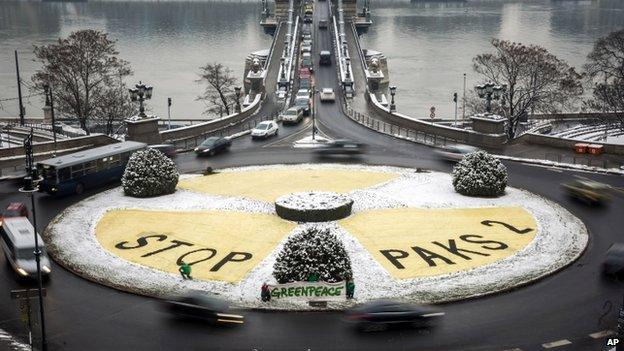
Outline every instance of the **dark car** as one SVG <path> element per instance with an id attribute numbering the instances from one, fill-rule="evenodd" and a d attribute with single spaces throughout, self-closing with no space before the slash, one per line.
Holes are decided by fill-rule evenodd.
<path id="1" fill-rule="evenodd" d="M 217 297 L 208 295 L 198 292 L 194 292 L 188 295 L 163 301 L 164 308 L 174 316 L 178 318 L 200 320 L 216 324 L 244 324 L 244 316 L 229 313 L 229 306 L 228 302 Z"/>
<path id="2" fill-rule="evenodd" d="M 385 329 L 391 325 L 412 325 L 418 327 L 430 327 L 435 325 L 445 313 L 428 307 L 387 300 L 377 300 L 359 306 L 347 311 L 346 317 L 346 321 L 353 323 L 360 329 L 368 331 Z"/>
<path id="3" fill-rule="evenodd" d="M 197 155 L 207 155 L 212 156 L 219 152 L 223 151 L 227 149 L 231 146 L 231 140 L 227 138 L 221 137 L 209 137 L 197 147 L 194 150 Z"/>
<path id="4" fill-rule="evenodd" d="M 159 144 L 155 145 L 148 145 L 148 148 L 155 149 L 160 151 L 164 153 L 167 157 L 172 158 L 176 156 L 177 152 L 175 146 L 171 144 Z"/>
<path id="5" fill-rule="evenodd" d="M 586 179 L 577 179 L 561 185 L 570 196 L 591 205 L 598 205 L 607 202 L 610 198 L 609 191 L 610 187 L 605 184 Z"/>
<path id="6" fill-rule="evenodd" d="M 342 140 L 335 140 L 319 145 L 316 149 L 316 153 L 323 155 L 340 154 L 360 154 L 366 152 L 366 145 L 362 143 L 356 142 L 349 140 L 344 139 Z"/>
<path id="7" fill-rule="evenodd" d="M 624 271 L 624 243 L 615 243 L 610 246 L 605 255 L 605 258 L 603 262 L 603 273 L 607 275 L 621 275 Z"/>

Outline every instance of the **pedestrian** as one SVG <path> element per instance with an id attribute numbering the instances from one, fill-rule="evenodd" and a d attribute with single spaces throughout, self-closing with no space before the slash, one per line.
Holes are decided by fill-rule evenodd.
<path id="1" fill-rule="evenodd" d="M 268 286 L 265 281 L 262 286 L 261 289 L 261 298 L 263 302 L 266 302 L 271 300 L 271 298 L 270 291 Z"/>
<path id="2" fill-rule="evenodd" d="M 347 299 L 352 299 L 354 294 L 355 285 L 352 279 L 349 279 L 346 284 L 346 293 Z"/>
<path id="3" fill-rule="evenodd" d="M 191 266 L 183 261 L 181 261 L 180 264 L 179 272 L 181 273 L 182 278 L 186 280 L 187 279 L 192 280 L 191 273 Z"/>

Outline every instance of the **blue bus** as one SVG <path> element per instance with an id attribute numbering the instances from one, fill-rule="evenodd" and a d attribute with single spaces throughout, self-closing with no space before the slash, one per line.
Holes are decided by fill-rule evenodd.
<path id="1" fill-rule="evenodd" d="M 120 180 L 130 157 L 133 152 L 145 149 L 148 144 L 132 141 L 125 141 L 65 155 L 37 162 L 37 168 L 39 175 L 43 178 L 39 185 L 39 191 L 54 195 L 81 194 L 85 189 Z"/>

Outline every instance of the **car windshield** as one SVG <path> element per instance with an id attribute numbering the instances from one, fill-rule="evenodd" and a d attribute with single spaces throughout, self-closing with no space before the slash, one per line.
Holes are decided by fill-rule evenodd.
<path id="1" fill-rule="evenodd" d="M 293 109 L 289 109 L 283 114 L 288 115 L 295 115 L 297 114 L 297 110 Z"/>
<path id="2" fill-rule="evenodd" d="M 309 103 L 307 98 L 303 99 L 296 99 L 295 104 L 297 106 L 307 106 Z"/>
<path id="3" fill-rule="evenodd" d="M 34 248 L 21 248 L 16 250 L 16 256 L 17 258 L 26 259 L 31 259 L 35 257 L 34 254 Z"/>
<path id="4" fill-rule="evenodd" d="M 207 139 L 200 145 L 204 146 L 208 146 L 213 145 L 217 142 L 219 138 L 217 137 L 211 137 Z"/>
<path id="5" fill-rule="evenodd" d="M 256 128 L 260 130 L 264 130 L 269 128 L 269 124 L 267 123 L 260 123 Z"/>
<path id="6" fill-rule="evenodd" d="M 323 89 L 322 93 L 323 92 L 325 94 L 329 94 L 333 93 L 333 90 L 331 89 Z"/>

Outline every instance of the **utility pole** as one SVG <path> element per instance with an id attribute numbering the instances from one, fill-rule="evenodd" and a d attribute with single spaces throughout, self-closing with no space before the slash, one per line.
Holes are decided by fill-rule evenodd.
<path id="1" fill-rule="evenodd" d="M 458 100 L 458 95 L 456 91 L 454 94 L 453 92 L 453 98 L 455 109 L 455 115 L 454 122 L 454 126 L 457 127 L 457 118 Z"/>
<path id="2" fill-rule="evenodd" d="M 462 108 L 462 123 L 465 119 L 465 114 L 466 96 L 466 73 L 464 73 L 463 76 L 463 89 Z"/>
<path id="3" fill-rule="evenodd" d="M 46 101 L 46 105 L 50 106 L 50 110 L 52 122 L 52 126 L 53 138 L 54 148 L 53 157 L 56 157 L 57 151 L 57 141 L 55 123 L 55 113 L 54 109 L 53 90 L 52 85 L 46 85 L 44 86 Z"/>
<path id="4" fill-rule="evenodd" d="M 18 96 L 19 110 L 20 126 L 24 126 L 25 121 L 24 120 L 25 115 L 25 111 L 22 100 L 21 83 L 19 67 L 18 56 L 17 50 L 14 51 L 15 55 L 15 61 L 17 77 Z"/>
<path id="5" fill-rule="evenodd" d="M 171 127 L 171 112 L 170 114 L 172 102 L 172 98 L 169 97 L 167 100 L 168 112 L 168 128 L 170 131 Z"/>

